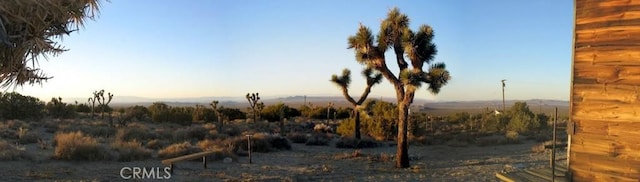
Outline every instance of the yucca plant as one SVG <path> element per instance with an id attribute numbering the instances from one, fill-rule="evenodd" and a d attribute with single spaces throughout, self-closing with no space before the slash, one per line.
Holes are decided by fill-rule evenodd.
<path id="1" fill-rule="evenodd" d="M 414 99 L 415 92 L 424 83 L 428 84 L 428 89 L 431 93 L 435 94 L 439 92 L 441 87 L 447 84 L 450 77 L 449 73 L 446 69 L 444 63 L 432 63 L 437 51 L 436 46 L 432 41 L 434 36 L 433 29 L 427 25 L 421 25 L 416 33 L 409 28 L 410 21 L 407 15 L 401 13 L 398 8 L 393 8 L 387 13 L 387 18 L 382 21 L 379 32 L 376 39 L 369 28 L 361 24 L 356 34 L 348 38 L 348 48 L 355 50 L 356 59 L 359 63 L 376 70 L 382 74 L 393 86 L 396 92 L 399 113 L 398 124 L 397 150 L 396 167 L 403 168 L 409 167 L 407 132 L 408 128 L 407 122 L 408 110 Z M 385 52 L 391 48 L 394 52 L 400 75 L 396 76 L 389 68 L 386 63 Z M 425 70 L 423 68 L 426 63 L 429 69 Z"/>
<path id="2" fill-rule="evenodd" d="M 56 56 L 68 50 L 54 40 L 76 31 L 83 26 L 87 19 L 94 19 L 99 11 L 100 4 L 100 0 L 2 0 L 0 3 L 0 87 L 19 86 L 26 84 L 41 84 L 42 82 L 52 78 L 44 73 L 36 66 L 39 58 L 48 58 L 48 56 Z"/>
<path id="3" fill-rule="evenodd" d="M 358 101 L 354 100 L 348 93 L 348 88 L 351 82 L 351 73 L 349 69 L 344 69 L 341 76 L 336 75 L 332 75 L 331 80 L 334 84 L 338 86 L 342 91 L 343 95 L 348 102 L 351 103 L 354 108 L 353 110 L 355 117 L 355 121 L 354 134 L 356 139 L 361 139 L 360 126 L 360 115 L 359 106 L 363 104 L 366 99 L 371 91 L 371 88 L 376 84 L 380 83 L 382 80 L 382 75 L 379 73 L 375 73 L 374 74 L 375 70 L 367 66 L 362 72 L 363 77 L 367 80 L 367 85 L 361 96 Z"/>

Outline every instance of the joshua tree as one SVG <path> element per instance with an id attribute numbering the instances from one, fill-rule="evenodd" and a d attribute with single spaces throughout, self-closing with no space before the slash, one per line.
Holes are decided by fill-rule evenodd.
<path id="1" fill-rule="evenodd" d="M 257 102 L 260 100 L 259 93 L 247 93 L 246 98 L 250 104 L 250 108 L 252 112 L 253 120 L 255 123 L 258 109 L 257 106 L 260 104 L 262 104 L 261 102 L 259 103 Z"/>
<path id="2" fill-rule="evenodd" d="M 88 99 L 88 103 L 90 103 L 91 107 L 91 119 L 95 118 L 94 117 L 95 104 L 96 100 L 97 91 L 94 91 L 94 97 L 89 97 Z"/>
<path id="3" fill-rule="evenodd" d="M 0 67 L 0 87 L 21 86 L 26 83 L 31 85 L 45 81 L 52 78 L 44 73 L 36 66 L 39 58 L 58 55 L 68 50 L 53 40 L 69 34 L 84 25 L 86 19 L 93 19 L 98 12 L 100 5 L 100 0 L 70 0 L 60 1 L 24 0 L 2 0 L 0 3 L 0 60 L 2 60 Z"/>
<path id="4" fill-rule="evenodd" d="M 332 75 L 331 82 L 332 82 L 341 88 L 343 95 L 348 102 L 352 104 L 354 108 L 353 110 L 355 117 L 355 127 L 354 131 L 356 139 L 361 139 L 360 128 L 360 114 L 359 107 L 366 99 L 371 91 L 373 85 L 380 83 L 382 79 L 382 75 L 379 73 L 374 74 L 374 70 L 368 67 L 362 71 L 362 75 L 366 78 L 367 82 L 367 86 L 358 101 L 356 101 L 350 96 L 348 92 L 348 88 L 351 82 L 351 78 L 350 75 L 351 73 L 349 69 L 344 69 L 341 76 L 336 75 Z"/>
<path id="5" fill-rule="evenodd" d="M 99 104 L 101 115 L 101 119 L 104 119 L 104 109 L 108 107 L 108 105 L 111 101 L 113 97 L 113 94 L 109 93 L 108 94 L 108 101 L 104 96 L 104 89 L 96 92 L 94 92 L 94 98 Z"/>
<path id="6" fill-rule="evenodd" d="M 263 102 L 259 102 L 261 103 L 257 103 L 256 107 L 257 109 L 258 118 L 261 119 L 262 119 L 261 116 L 261 114 L 265 106 Z"/>
<path id="7" fill-rule="evenodd" d="M 404 14 L 400 13 L 399 8 L 393 8 L 388 13 L 387 18 L 382 21 L 378 35 L 374 40 L 374 36 L 369 28 L 361 24 L 356 34 L 348 38 L 348 49 L 354 49 L 356 56 L 358 62 L 378 71 L 390 82 L 395 89 L 399 112 L 396 162 L 395 166 L 399 168 L 405 168 L 410 166 L 408 154 L 407 127 L 407 123 L 408 109 L 413 101 L 416 90 L 424 83 L 428 84 L 428 89 L 431 93 L 435 94 L 439 92 L 441 87 L 447 84 L 450 77 L 449 73 L 445 68 L 445 63 L 432 63 L 432 62 L 437 51 L 436 46 L 432 41 L 434 36 L 432 27 L 425 25 L 421 25 L 416 32 L 412 31 L 409 27 L 409 18 Z M 391 48 L 394 52 L 399 71 L 398 76 L 393 73 L 386 64 L 385 52 Z M 428 64 L 428 70 L 423 70 L 424 64 Z M 404 59 L 408 57 L 409 63 Z"/>
<path id="8" fill-rule="evenodd" d="M 218 132 L 222 132 L 222 128 L 224 125 L 223 117 L 221 115 L 220 108 L 218 107 L 219 101 L 215 100 L 211 102 L 210 105 L 215 113 L 216 114 L 217 120 L 219 124 L 218 128 Z"/>

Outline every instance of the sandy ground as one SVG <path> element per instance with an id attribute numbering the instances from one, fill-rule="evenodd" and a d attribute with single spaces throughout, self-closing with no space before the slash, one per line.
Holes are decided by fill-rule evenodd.
<path id="1" fill-rule="evenodd" d="M 531 147 L 537 143 L 530 141 L 525 141 L 521 144 L 478 147 L 473 145 L 465 147 L 452 147 L 444 145 L 426 146 L 411 146 L 409 150 L 412 168 L 400 169 L 393 168 L 393 160 L 390 156 L 395 153 L 395 147 L 383 147 L 359 150 L 359 155 L 355 156 L 356 150 L 352 149 L 338 149 L 332 146 L 306 146 L 302 144 L 293 144 L 292 150 L 267 153 L 253 153 L 252 165 L 248 163 L 248 157 L 242 157 L 231 163 L 225 163 L 221 161 L 210 161 L 208 168 L 204 170 L 201 162 L 189 161 L 179 163 L 169 181 L 498 181 L 494 172 L 520 170 L 527 168 L 536 168 L 548 166 L 549 162 L 550 151 L 542 153 L 531 153 Z M 147 179 L 126 180 L 121 177 L 120 172 L 123 167 L 146 167 L 146 169 L 161 168 L 157 176 L 162 177 L 167 177 L 162 168 L 167 167 L 158 159 L 152 159 L 144 161 L 126 162 L 105 161 L 95 162 L 73 162 L 52 160 L 48 158 L 53 152 L 52 148 L 43 150 L 32 144 L 25 146 L 27 151 L 39 156 L 29 161 L 4 161 L 0 163 L 0 181 L 154 181 Z M 560 162 L 566 160 L 566 152 L 558 152 Z M 131 173 L 125 170 L 125 177 Z"/>

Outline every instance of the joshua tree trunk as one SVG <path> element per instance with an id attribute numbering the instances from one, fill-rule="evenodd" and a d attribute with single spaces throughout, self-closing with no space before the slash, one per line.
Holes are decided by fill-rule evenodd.
<path id="1" fill-rule="evenodd" d="M 361 140 L 360 124 L 361 126 L 360 119 L 360 112 L 356 109 L 355 108 L 357 108 L 357 106 L 354 106 L 354 110 L 355 114 L 355 138 L 359 140 L 360 138 Z"/>
<path id="2" fill-rule="evenodd" d="M 407 134 L 407 123 L 408 109 L 409 103 L 399 102 L 398 107 L 399 114 L 398 125 L 397 148 L 396 157 L 400 160 L 396 160 L 396 167 L 400 168 L 404 168 L 409 167 L 408 147 Z"/>

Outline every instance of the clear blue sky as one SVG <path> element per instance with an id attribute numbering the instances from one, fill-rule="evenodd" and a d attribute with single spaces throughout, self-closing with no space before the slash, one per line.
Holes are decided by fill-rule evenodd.
<path id="1" fill-rule="evenodd" d="M 47 101 L 52 97 L 89 97 L 94 90 L 106 89 L 117 96 L 135 96 L 155 98 L 173 98 L 215 96 L 242 97 L 249 92 L 258 92 L 264 96 L 306 95 L 311 96 L 341 96 L 341 91 L 329 81 L 331 74 L 339 74 L 343 68 L 350 68 L 354 74 L 351 90 L 352 94 L 359 96 L 364 86 L 360 71 L 362 66 L 355 62 L 353 50 L 347 49 L 347 36 L 354 35 L 360 22 L 377 32 L 380 23 L 390 8 L 397 7 L 410 17 L 413 30 L 423 23 L 434 27 L 438 52 L 434 61 L 446 63 L 453 78 L 436 96 L 422 88 L 417 94 L 418 98 L 446 101 L 451 100 L 488 100 L 501 99 L 501 79 L 507 79 L 506 99 L 528 99 L 535 98 L 568 100 L 570 87 L 573 10 L 573 1 L 540 0 L 531 1 L 496 0 L 484 1 L 434 1 L 372 1 L 356 0 L 352 1 L 330 0 L 314 1 L 286 0 L 259 1 L 237 0 L 233 1 L 201 0 L 180 1 L 172 0 L 113 0 L 104 4 L 98 21 L 88 21 L 85 28 L 63 39 L 62 43 L 69 51 L 40 63 L 41 68 L 55 78 L 41 85 L 18 87 L 17 92 L 38 97 Z M 386 80 L 374 88 L 371 96 L 395 97 L 393 89 Z M 391 69 L 397 71 L 396 64 L 390 64 Z"/>

